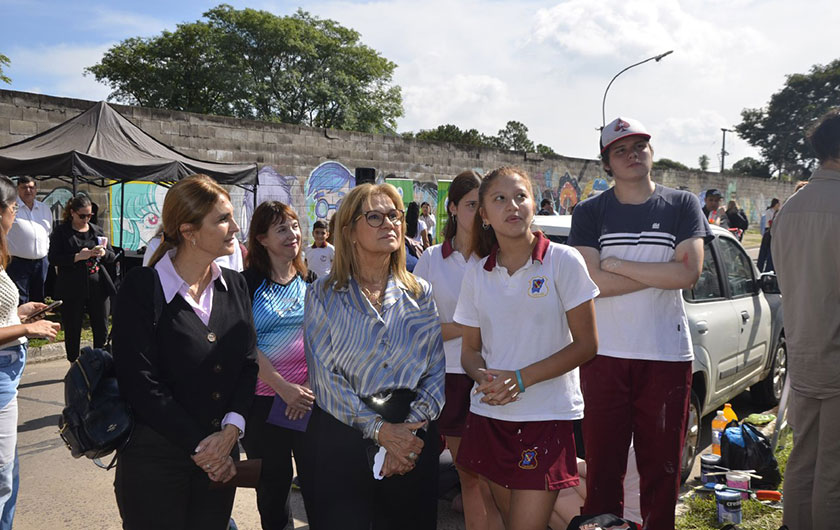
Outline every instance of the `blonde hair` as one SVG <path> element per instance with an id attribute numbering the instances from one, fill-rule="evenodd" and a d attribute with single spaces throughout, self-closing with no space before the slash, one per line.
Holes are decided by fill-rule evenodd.
<path id="1" fill-rule="evenodd" d="M 214 207 L 221 195 L 230 200 L 229 193 L 209 176 L 197 173 L 179 181 L 169 189 L 166 195 L 162 211 L 162 223 L 161 242 L 149 262 L 149 266 L 154 266 L 169 250 L 179 247 L 186 242 L 180 230 L 182 224 L 193 224 L 196 230 L 200 227 L 204 218 Z"/>
<path id="2" fill-rule="evenodd" d="M 335 257 L 327 284 L 337 290 L 347 287 L 349 278 L 358 275 L 359 267 L 355 247 L 352 242 L 350 234 L 355 224 L 362 221 L 364 205 L 374 196 L 383 195 L 391 199 L 396 209 L 403 210 L 404 204 L 396 188 L 389 184 L 371 184 L 367 183 L 355 187 L 344 197 L 338 211 L 334 214 L 335 224 L 334 237 Z M 422 289 L 415 277 L 406 270 L 405 222 L 399 228 L 399 248 L 391 253 L 389 268 L 391 274 L 404 285 L 416 298 L 422 294 Z"/>

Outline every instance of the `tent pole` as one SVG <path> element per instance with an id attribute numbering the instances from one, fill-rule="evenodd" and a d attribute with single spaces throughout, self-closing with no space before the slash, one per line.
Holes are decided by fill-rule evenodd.
<path id="1" fill-rule="evenodd" d="M 123 181 L 120 185 L 120 203 L 121 201 L 120 214 L 120 248 L 124 250 L 123 243 L 124 219 L 124 187 L 125 183 Z"/>
<path id="2" fill-rule="evenodd" d="M 73 175 L 72 180 L 72 193 L 73 197 L 75 197 L 77 193 L 77 179 L 75 175 Z"/>
<path id="3" fill-rule="evenodd" d="M 259 178 L 258 174 L 256 175 L 254 184 L 253 189 L 254 196 L 253 197 L 253 207 L 254 211 L 255 211 L 258 205 L 257 192 L 258 194 L 258 184 Z"/>

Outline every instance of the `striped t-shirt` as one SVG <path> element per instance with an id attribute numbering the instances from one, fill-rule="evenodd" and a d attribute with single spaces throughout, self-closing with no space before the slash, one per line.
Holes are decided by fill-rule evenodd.
<path id="1" fill-rule="evenodd" d="M 307 381 L 308 373 L 304 350 L 303 332 L 304 304 L 307 284 L 300 275 L 296 275 L 292 281 L 284 286 L 262 277 L 251 269 L 243 273 L 252 292 L 252 308 L 257 338 L 257 347 L 270 361 L 279 374 L 290 383 L 301 384 Z M 273 396 L 276 392 L 262 380 L 257 379 L 256 394 L 263 396 Z"/>
<path id="2" fill-rule="evenodd" d="M 575 208 L 568 244 L 577 247 L 591 247 L 599 250 L 601 260 L 611 257 L 638 262 L 668 262 L 674 259 L 676 246 L 690 238 L 712 238 L 711 230 L 696 196 L 689 192 L 668 188 L 657 184 L 653 193 L 643 204 L 625 204 L 618 201 L 612 188 L 595 197 L 579 203 Z M 629 359 L 664 361 L 689 361 L 694 358 L 683 300 L 680 289 L 667 290 L 648 288 L 619 296 L 597 298 L 595 302 L 597 325 L 599 336 L 599 355 Z"/>

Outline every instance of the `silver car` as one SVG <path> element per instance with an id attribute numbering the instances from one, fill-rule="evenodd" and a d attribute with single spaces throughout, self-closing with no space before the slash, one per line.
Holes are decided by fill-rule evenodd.
<path id="1" fill-rule="evenodd" d="M 701 418 L 717 409 L 748 388 L 754 401 L 767 406 L 774 406 L 780 399 L 786 376 L 786 356 L 781 299 L 774 273 L 760 274 L 739 241 L 725 229 L 713 225 L 714 240 L 705 245 L 702 273 L 692 289 L 683 291 L 694 351 L 692 388 L 682 465 L 682 480 L 688 479 L 699 447 Z M 571 215 L 559 216 L 536 216 L 533 224 L 554 241 L 565 244 L 571 225 Z"/>

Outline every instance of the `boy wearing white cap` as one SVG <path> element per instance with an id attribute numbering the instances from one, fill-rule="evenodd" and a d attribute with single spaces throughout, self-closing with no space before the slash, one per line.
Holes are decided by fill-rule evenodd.
<path id="1" fill-rule="evenodd" d="M 680 289 L 692 287 L 701 273 L 704 240 L 713 237 L 696 195 L 662 186 L 651 181 L 652 155 L 650 135 L 641 123 L 629 118 L 617 118 L 601 131 L 601 154 L 605 171 L 614 178 L 614 187 L 576 206 L 568 242 L 581 252 L 591 276 L 601 291 L 595 303 L 600 342 L 597 357 L 580 367 L 581 385 L 585 403 L 583 431 L 587 463 L 587 497 L 582 513 L 623 515 L 623 482 L 631 436 L 634 442 L 640 479 L 642 517 L 646 529 L 674 529 L 675 507 L 680 481 L 681 456 L 690 391 L 693 353 Z"/>

